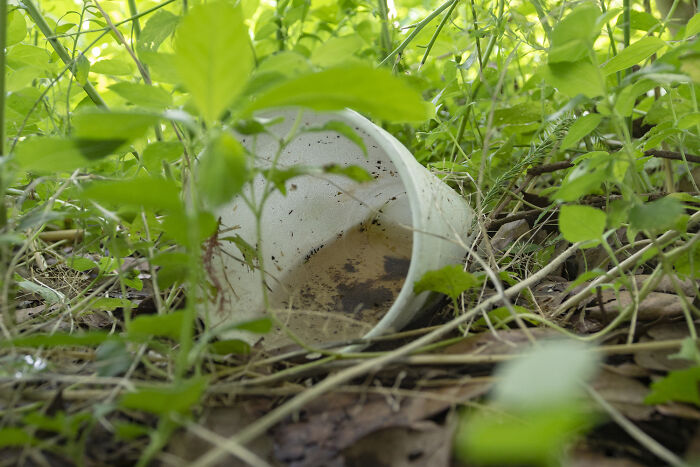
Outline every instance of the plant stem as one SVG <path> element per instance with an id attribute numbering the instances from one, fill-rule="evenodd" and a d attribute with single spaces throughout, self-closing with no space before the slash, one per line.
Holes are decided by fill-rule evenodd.
<path id="1" fill-rule="evenodd" d="M 27 13 L 42 33 L 52 46 L 61 60 L 66 64 L 74 75 L 76 74 L 73 61 L 68 53 L 61 43 L 57 39 L 53 37 L 53 32 L 48 24 L 31 0 L 22 0 L 22 5 L 24 6 Z M 82 87 L 90 99 L 99 107 L 107 108 L 107 106 L 92 84 L 88 80 Z"/>
<path id="2" fill-rule="evenodd" d="M 419 64 L 419 69 L 423 66 L 426 61 L 429 54 L 436 40 L 444 26 L 451 16 L 458 2 L 454 1 L 450 7 L 439 24 L 430 41 L 427 46 L 424 54 Z"/>
<path id="3" fill-rule="evenodd" d="M 3 26 L 0 30 L 0 157 L 4 156 L 5 140 L 5 123 L 4 119 L 5 111 L 5 75 L 6 71 L 5 60 L 6 36 L 7 12 L 7 0 L 0 0 L 0 22 Z M 5 224 L 3 215 L 0 219 L 0 226 L 6 225 Z M 0 210 L 4 214 L 4 209 L 0 206 Z M 0 180 L 0 187 L 2 183 Z"/>
<path id="4" fill-rule="evenodd" d="M 135 0 L 128 0 L 129 10 L 131 15 L 135 18 L 133 22 L 134 34 L 137 39 L 140 37 L 141 31 L 140 23 L 138 19 L 138 11 L 137 6 Z"/>
<path id="5" fill-rule="evenodd" d="M 385 64 L 396 55 L 401 53 L 405 48 L 418 34 L 421 30 L 443 11 L 454 3 L 455 3 L 459 0 L 448 0 L 435 10 L 415 26 L 413 30 L 405 40 L 379 63 L 379 67 Z"/>
<path id="6" fill-rule="evenodd" d="M 381 34 L 380 38 L 381 44 L 381 51 L 383 55 L 389 54 L 391 50 L 392 44 L 389 28 L 388 8 L 387 5 L 386 0 L 378 0 L 378 4 L 381 21 Z"/>

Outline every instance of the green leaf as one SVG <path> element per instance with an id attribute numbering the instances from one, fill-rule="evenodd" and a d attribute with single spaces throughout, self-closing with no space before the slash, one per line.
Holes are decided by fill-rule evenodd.
<path id="1" fill-rule="evenodd" d="M 88 258 L 76 256 L 71 256 L 73 257 L 68 258 L 66 264 L 71 268 L 76 270 L 80 272 L 84 272 L 92 269 L 97 268 L 98 264 Z"/>
<path id="2" fill-rule="evenodd" d="M 244 341 L 236 339 L 229 339 L 231 340 L 216 341 L 209 344 L 209 348 L 210 352 L 220 355 L 227 355 L 231 354 L 242 355 L 247 355 L 250 353 L 251 349 L 250 345 Z"/>
<path id="3" fill-rule="evenodd" d="M 125 394 L 119 401 L 120 408 L 138 410 L 159 415 L 166 415 L 173 413 L 186 414 L 192 407 L 198 403 L 207 386 L 207 380 L 202 377 L 197 377 L 169 386 L 158 388 L 141 389 L 135 392 Z"/>
<path id="4" fill-rule="evenodd" d="M 685 29 L 685 37 L 686 39 L 696 34 L 700 33 L 700 13 L 696 13 L 688 22 Z"/>
<path id="5" fill-rule="evenodd" d="M 130 322 L 127 328 L 129 337 L 140 339 L 144 337 L 148 338 L 153 337 L 166 337 L 175 340 L 179 340 L 183 324 L 184 315 L 184 311 L 176 311 L 168 314 L 158 315 L 138 316 Z"/>
<path id="6" fill-rule="evenodd" d="M 90 302 L 87 306 L 90 309 L 100 311 L 113 311 L 118 308 L 133 307 L 132 303 L 127 299 L 121 298 L 104 297 L 100 297 Z"/>
<path id="7" fill-rule="evenodd" d="M 81 53 L 80 53 L 74 65 L 74 74 L 77 82 L 84 86 L 87 83 L 89 74 L 90 67 L 90 63 L 88 59 Z"/>
<path id="8" fill-rule="evenodd" d="M 100 345 L 96 350 L 95 355 L 95 365 L 97 369 L 98 376 L 102 376 L 106 377 L 117 376 L 124 373 L 132 364 L 133 358 L 128 351 L 125 342 L 114 340 L 108 340 Z"/>
<path id="9" fill-rule="evenodd" d="M 27 36 L 27 26 L 23 14 L 18 10 L 16 9 L 11 11 L 7 15 L 7 20 L 6 45 L 9 46 L 19 43 Z"/>
<path id="10" fill-rule="evenodd" d="M 349 58 L 359 51 L 364 47 L 364 42 L 360 36 L 356 34 L 351 34 L 340 37 L 331 37 L 314 48 L 311 56 L 311 60 L 315 65 L 324 68 L 340 65 L 347 62 Z"/>
<path id="11" fill-rule="evenodd" d="M 424 101 L 419 93 L 402 80 L 394 76 L 388 70 L 361 65 L 334 68 L 315 73 L 303 75 L 290 79 L 263 91 L 248 108 L 249 111 L 275 107 L 300 106 L 322 111 L 338 110 L 350 108 L 379 119 L 398 121 L 422 121 L 430 117 L 433 111 L 432 106 Z"/>
<path id="12" fill-rule="evenodd" d="M 87 167 L 94 162 L 84 157 L 73 140 L 57 137 L 35 137 L 23 141 L 18 144 L 15 154 L 15 159 L 18 164 L 23 170 L 39 174 L 48 174 L 64 172 L 71 172 L 79 168 Z"/>
<path id="13" fill-rule="evenodd" d="M 695 244 L 692 249 L 692 250 L 680 256 L 674 263 L 674 268 L 681 276 L 695 279 L 700 277 L 700 245 Z"/>
<path id="14" fill-rule="evenodd" d="M 269 332 L 272 328 L 272 321 L 268 318 L 262 318 L 240 323 L 235 325 L 234 328 L 235 329 L 246 331 L 259 334 L 265 334 Z"/>
<path id="15" fill-rule="evenodd" d="M 637 97 L 654 88 L 657 85 L 653 81 L 644 79 L 626 87 L 620 92 L 618 93 L 614 108 L 618 112 L 620 116 L 630 116 L 633 111 Z"/>
<path id="16" fill-rule="evenodd" d="M 181 18 L 162 8 L 149 17 L 138 39 L 138 44 L 137 49 L 140 53 L 142 50 L 153 51 L 157 51 L 160 46 L 175 30 Z"/>
<path id="17" fill-rule="evenodd" d="M 674 359 L 687 360 L 694 363 L 696 365 L 700 365 L 700 351 L 696 342 L 696 340 L 691 337 L 687 337 L 681 341 L 681 347 L 678 353 L 674 354 L 668 356 L 669 359 Z"/>
<path id="18" fill-rule="evenodd" d="M 487 313 L 489 320 L 494 327 L 495 328 L 508 328 L 502 323 L 505 321 L 511 319 L 512 315 L 509 309 L 505 306 L 494 309 Z M 529 309 L 514 304 L 513 308 L 517 314 L 523 314 L 530 313 Z M 483 328 L 488 326 L 486 319 L 482 317 L 473 324 Z M 532 324 L 537 325 L 538 323 L 532 320 L 524 319 Z"/>
<path id="19" fill-rule="evenodd" d="M 621 51 L 614 57 L 601 66 L 602 72 L 607 75 L 621 71 L 631 67 L 644 60 L 666 45 L 665 41 L 653 36 L 649 36 L 639 40 Z"/>
<path id="20" fill-rule="evenodd" d="M 651 384 L 651 391 L 644 401 L 647 404 L 661 404 L 674 401 L 691 403 L 700 406 L 700 395 L 698 390 L 698 386 L 700 382 L 700 367 L 695 367 L 682 370 L 672 371 L 664 378 Z"/>
<path id="21" fill-rule="evenodd" d="M 133 74 L 134 69 L 130 62 L 124 60 L 112 59 L 103 59 L 91 64 L 90 71 L 94 73 L 116 76 L 128 76 Z"/>
<path id="22" fill-rule="evenodd" d="M 241 236 L 237 234 L 231 237 L 226 237 L 219 239 L 222 241 L 228 241 L 234 243 L 240 252 L 243 257 L 243 259 L 246 264 L 251 270 L 255 268 L 255 262 L 257 258 L 257 253 L 256 249 L 241 237 Z"/>
<path id="23" fill-rule="evenodd" d="M 183 204 L 180 198 L 180 191 L 174 181 L 153 177 L 142 177 L 134 179 L 121 181 L 100 181 L 91 183 L 80 195 L 82 199 L 95 201 L 99 203 L 106 203 L 123 207 L 143 207 L 154 210 L 164 210 L 176 213 L 184 212 Z"/>
<path id="24" fill-rule="evenodd" d="M 245 149 L 234 137 L 227 133 L 222 133 L 208 145 L 199 161 L 198 174 L 198 183 L 199 191 L 207 202 L 214 207 L 222 205 L 230 201 L 232 197 L 239 193 L 245 183 L 249 178 L 249 173 Z"/>
<path id="25" fill-rule="evenodd" d="M 636 230 L 641 231 L 645 230 L 653 232 L 658 232 L 673 228 L 675 223 L 679 216 L 683 215 L 684 209 L 682 203 L 677 199 L 667 195 L 666 197 L 640 205 L 635 206 L 631 209 L 629 217 L 630 227 Z"/>
<path id="26" fill-rule="evenodd" d="M 154 257 L 151 261 L 152 265 L 161 266 L 157 274 L 157 284 L 163 289 L 170 287 L 175 283 L 184 281 L 188 273 L 188 257 L 185 253 L 177 252 L 165 252 Z"/>
<path id="27" fill-rule="evenodd" d="M 176 142 L 157 141 L 148 145 L 142 153 L 142 161 L 145 168 L 153 175 L 157 175 L 161 173 L 162 166 L 163 162 L 170 163 L 180 158 L 183 154 L 183 148 L 182 143 Z"/>
<path id="28" fill-rule="evenodd" d="M 635 10 L 630 10 L 630 28 L 634 30 L 648 31 L 659 26 L 660 25 L 659 20 L 649 13 Z M 624 28 L 624 15 L 619 17 L 616 27 L 620 28 Z"/>
<path id="29" fill-rule="evenodd" d="M 182 245 L 189 245 L 189 234 L 190 222 L 186 217 L 179 213 L 175 213 L 165 217 L 162 225 L 165 235 Z M 218 221 L 214 215 L 207 211 L 200 211 L 198 214 L 197 226 L 198 230 L 198 242 L 202 242 L 215 233 L 218 225 Z"/>
<path id="30" fill-rule="evenodd" d="M 605 212 L 589 206 L 577 205 L 565 205 L 561 207 L 559 218 L 559 228 L 564 238 L 570 242 L 575 243 L 581 241 L 600 239 L 605 229 L 606 221 L 606 216 Z"/>
<path id="31" fill-rule="evenodd" d="M 426 272 L 419 280 L 415 282 L 413 290 L 416 295 L 425 291 L 432 291 L 444 294 L 454 300 L 458 299 L 462 292 L 479 285 L 480 281 L 472 274 L 463 270 L 463 265 L 449 265 L 437 270 Z"/>
<path id="32" fill-rule="evenodd" d="M 14 346 L 17 347 L 52 347 L 71 346 L 75 347 L 84 346 L 93 346 L 101 344 L 109 339 L 116 339 L 116 336 L 103 332 L 94 331 L 81 334 L 33 334 L 28 336 L 18 337 L 8 340 L 0 340 L 0 347 Z"/>
<path id="33" fill-rule="evenodd" d="M 54 304 L 62 302 L 65 298 L 65 297 L 62 293 L 42 285 L 26 280 L 18 280 L 17 285 L 20 288 L 28 292 L 37 294 L 41 296 L 46 302 L 50 304 Z"/>
<path id="34" fill-rule="evenodd" d="M 571 340 L 567 341 L 546 341 L 522 357 L 505 363 L 499 366 L 496 372 L 497 383 L 493 389 L 492 396 L 494 401 L 505 407 L 520 410 L 538 410 L 571 402 L 581 395 L 583 390 L 581 383 L 591 379 L 598 369 L 599 356 L 588 347 L 580 342 Z"/>
<path id="35" fill-rule="evenodd" d="M 105 111 L 98 108 L 73 114 L 73 131 L 72 136 L 77 139 L 90 140 L 102 140 L 128 142 L 145 135 L 146 131 L 159 122 L 160 117 L 154 114 L 140 112 L 118 111 Z"/>
<path id="36" fill-rule="evenodd" d="M 206 121 L 210 123 L 214 122 L 243 89 L 253 69 L 253 54 L 248 33 L 240 7 L 227 2 L 219 1 L 193 7 L 180 23 L 176 35 L 176 65 L 181 81 L 190 92 L 195 104 Z"/>
<path id="37" fill-rule="evenodd" d="M 598 34 L 602 25 L 597 25 L 597 20 L 601 13 L 599 9 L 590 3 L 584 3 L 575 9 L 556 25 L 552 32 L 550 49 L 547 60 L 551 64 L 561 62 L 574 62 L 587 57 L 592 47 L 594 39 Z"/>
<path id="38" fill-rule="evenodd" d="M 341 166 L 337 164 L 331 164 L 323 166 L 323 171 L 326 173 L 341 175 L 358 182 L 366 182 L 371 181 L 374 179 L 371 174 L 361 167 L 356 165 Z"/>
<path id="39" fill-rule="evenodd" d="M 595 130 L 602 120 L 603 116 L 600 114 L 592 113 L 579 118 L 578 118 L 570 128 L 567 134 L 561 143 L 560 150 L 564 150 L 579 142 L 582 138 L 586 136 L 594 130 Z"/>
<path id="40" fill-rule="evenodd" d="M 321 127 L 310 128 L 303 130 L 306 132 L 314 132 L 333 131 L 345 137 L 349 140 L 354 143 L 362 150 L 365 157 L 367 157 L 367 150 L 363 140 L 355 131 L 351 126 L 341 121 L 332 120 L 327 122 Z"/>
<path id="41" fill-rule="evenodd" d="M 25 429 L 15 428 L 2 428 L 0 431 L 0 448 L 4 448 L 13 446 L 16 447 L 21 447 L 27 445 L 37 444 L 38 440 L 31 436 Z"/>
<path id="42" fill-rule="evenodd" d="M 141 83 L 121 82 L 112 85 L 108 88 L 132 104 L 143 107 L 157 109 L 163 109 L 172 105 L 172 97 L 167 91 L 157 86 L 151 86 Z"/>
<path id="43" fill-rule="evenodd" d="M 573 404 L 563 406 L 555 406 L 523 414 L 504 414 L 501 408 L 480 411 L 474 416 L 463 416 L 454 441 L 456 455 L 467 465 L 527 465 L 538 466 L 561 465 L 561 454 L 566 445 L 571 443 L 579 434 L 593 425 L 590 412 L 582 410 Z M 549 373 L 545 380 L 556 379 Z"/>
<path id="44" fill-rule="evenodd" d="M 590 98 L 596 97 L 604 93 L 603 81 L 599 70 L 587 60 L 582 60 L 577 62 L 571 62 L 551 63 L 545 67 L 545 79 L 553 86 L 563 93 L 571 97 L 581 94 Z"/>

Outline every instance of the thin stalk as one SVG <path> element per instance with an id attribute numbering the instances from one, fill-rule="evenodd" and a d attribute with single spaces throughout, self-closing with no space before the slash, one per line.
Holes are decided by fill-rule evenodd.
<path id="1" fill-rule="evenodd" d="M 140 37 L 141 31 L 140 23 L 137 16 L 138 12 L 137 6 L 135 0 L 128 0 L 128 4 L 130 13 L 135 18 L 133 22 L 133 27 L 135 36 L 137 39 Z"/>
<path id="2" fill-rule="evenodd" d="M 398 54 L 400 54 L 417 35 L 420 31 L 443 11 L 459 0 L 448 0 L 440 6 L 415 26 L 407 38 L 395 49 L 380 62 L 379 67 L 385 64 Z"/>
<path id="3" fill-rule="evenodd" d="M 7 23 L 7 0 L 0 0 L 0 24 L 4 25 L 0 30 L 0 157 L 4 156 L 5 138 L 4 130 L 5 126 L 4 114 L 5 104 L 5 74 L 6 70 L 5 63 L 6 33 L 6 27 L 4 27 Z M 0 219 L 0 226 L 4 225 L 3 219 Z"/>
<path id="4" fill-rule="evenodd" d="M 388 9 L 386 0 L 378 0 L 378 4 L 381 21 L 381 34 L 380 38 L 382 51 L 381 49 L 382 54 L 388 54 L 391 50 L 392 44 L 389 26 Z"/>
<path id="5" fill-rule="evenodd" d="M 450 8 L 445 14 L 438 26 L 426 48 L 426 50 L 423 56 L 419 65 L 419 70 L 423 66 L 426 61 L 433 46 L 436 40 L 444 26 L 451 16 L 458 2 L 454 1 L 450 7 Z M 379 1 L 385 1 L 381 0 Z"/>
<path id="6" fill-rule="evenodd" d="M 66 64 L 74 75 L 76 74 L 73 61 L 65 48 L 56 38 L 52 38 L 53 32 L 48 24 L 31 0 L 22 0 L 22 4 L 32 20 L 52 46 L 61 60 Z M 90 99 L 99 107 L 107 108 L 107 106 L 92 84 L 88 80 L 82 87 Z"/>

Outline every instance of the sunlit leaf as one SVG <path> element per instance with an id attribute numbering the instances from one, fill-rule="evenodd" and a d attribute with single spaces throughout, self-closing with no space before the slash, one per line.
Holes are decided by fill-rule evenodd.
<path id="1" fill-rule="evenodd" d="M 246 152 L 242 145 L 232 136 L 227 133 L 222 133 L 209 144 L 199 161 L 198 176 L 198 184 L 199 190 L 205 200 L 212 206 L 219 206 L 229 201 L 234 195 L 238 194 L 249 177 Z"/>
<path id="2" fill-rule="evenodd" d="M 100 181 L 91 183 L 81 194 L 82 199 L 121 206 L 143 207 L 154 210 L 161 209 L 172 212 L 179 213 L 184 211 L 183 204 L 180 198 L 180 191 L 175 182 L 161 178 L 147 177 L 142 177 L 134 179 L 119 181 Z"/>
<path id="3" fill-rule="evenodd" d="M 603 117 L 602 115 L 595 113 L 583 116 L 577 119 L 571 127 L 561 144 L 560 149 L 564 150 L 570 147 L 592 132 L 600 123 Z"/>
<path id="4" fill-rule="evenodd" d="M 621 51 L 602 66 L 601 69 L 604 74 L 610 74 L 627 69 L 641 62 L 666 45 L 665 41 L 653 36 L 648 36 L 637 41 Z"/>
<path id="5" fill-rule="evenodd" d="M 193 7 L 181 22 L 177 30 L 175 47 L 176 53 L 175 62 L 180 79 L 190 93 L 198 109 L 207 122 L 214 122 L 242 90 L 253 69 L 253 54 L 248 33 L 240 7 L 224 1 L 217 1 Z"/>
<path id="6" fill-rule="evenodd" d="M 587 60 L 583 60 L 576 62 L 569 62 L 551 63 L 545 67 L 545 76 L 547 81 L 561 92 L 571 97 L 581 94 L 590 98 L 596 97 L 603 94 L 604 90 L 603 81 L 600 71 Z"/>
<path id="7" fill-rule="evenodd" d="M 583 241 L 599 239 L 602 235 L 605 229 L 606 223 L 606 214 L 599 209 L 588 206 L 580 205 L 565 205 L 561 207 L 559 218 L 559 229 L 566 240 L 573 243 Z"/>
<path id="8" fill-rule="evenodd" d="M 6 45 L 10 46 L 20 42 L 27 36 L 27 26 L 24 17 L 19 10 L 13 10 L 8 12 L 6 21 L 7 25 L 6 40 Z"/>
<path id="9" fill-rule="evenodd" d="M 172 98 L 170 94 L 162 88 L 155 86 L 149 86 L 145 84 L 128 82 L 121 82 L 110 85 L 109 89 L 131 103 L 143 107 L 157 109 L 164 109 L 172 104 Z"/>
<path id="10" fill-rule="evenodd" d="M 600 31 L 597 20 L 601 13 L 597 7 L 590 3 L 583 3 L 556 24 L 552 32 L 551 45 L 547 59 L 550 64 L 561 62 L 575 62 L 588 56 L 589 52 L 592 47 L 593 41 Z"/>
<path id="11" fill-rule="evenodd" d="M 45 174 L 65 172 L 71 172 L 79 168 L 87 167 L 94 162 L 84 157 L 74 141 L 59 137 L 36 137 L 25 140 L 18 144 L 16 151 L 16 161 L 23 170 L 40 174 Z"/>
<path id="12" fill-rule="evenodd" d="M 426 291 L 432 291 L 444 294 L 456 301 L 462 292 L 479 285 L 480 281 L 472 274 L 463 270 L 463 265 L 449 265 L 439 269 L 425 273 L 419 280 L 415 282 L 413 290 L 417 294 Z"/>
<path id="13" fill-rule="evenodd" d="M 432 114 L 432 107 L 422 99 L 421 94 L 399 78 L 394 76 L 388 70 L 366 66 L 345 66 L 299 76 L 283 82 L 262 92 L 249 107 L 249 111 L 273 107 L 300 106 L 322 111 L 339 110 L 347 107 L 380 119 L 399 121 L 423 121 Z"/>

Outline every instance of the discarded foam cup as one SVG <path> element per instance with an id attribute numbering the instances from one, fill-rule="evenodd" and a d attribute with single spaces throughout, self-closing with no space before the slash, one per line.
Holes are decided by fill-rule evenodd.
<path id="1" fill-rule="evenodd" d="M 360 166 L 373 176 L 373 180 L 360 183 L 345 176 L 320 170 L 288 180 L 285 184 L 286 196 L 276 190 L 267 200 L 261 218 L 261 241 L 269 309 L 279 326 L 272 332 L 263 336 L 262 345 L 267 348 L 277 348 L 293 342 L 290 333 L 310 345 L 372 337 L 400 330 L 428 304 L 429 293 L 414 294 L 413 284 L 428 271 L 463 261 L 473 213 L 463 198 L 422 166 L 398 140 L 354 111 L 319 113 L 306 110 L 289 109 L 263 115 L 273 122 L 268 128 L 270 134 L 240 135 L 241 142 L 256 155 L 259 169 L 269 168 L 278 151 L 280 140 L 296 128 L 295 136 L 279 155 L 276 166 L 279 171 L 295 166 L 323 168 L 335 163 L 337 167 Z M 208 308 L 208 321 L 215 326 L 224 326 L 265 316 L 265 309 L 259 265 L 251 268 L 250 252 L 245 245 L 258 248 L 255 216 L 241 196 L 220 210 L 222 238 L 235 237 L 237 242 L 219 241 L 220 249 L 209 261 L 212 282 L 218 290 L 215 301 Z M 259 175 L 244 194 L 250 201 L 259 200 L 267 181 Z M 334 131 L 328 122 L 340 122 L 362 139 L 367 153 L 343 131 Z M 260 337 L 232 330 L 223 335 L 253 341 Z"/>

